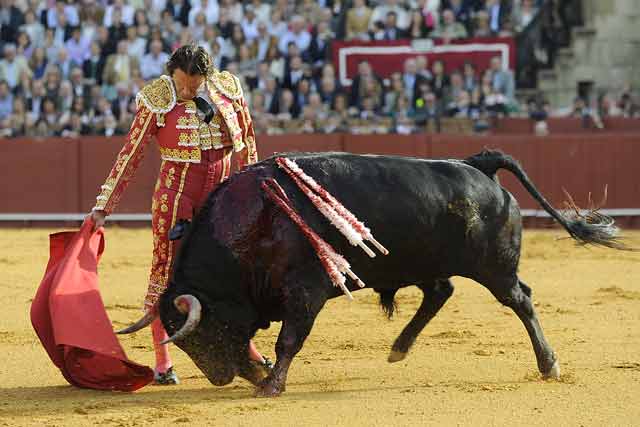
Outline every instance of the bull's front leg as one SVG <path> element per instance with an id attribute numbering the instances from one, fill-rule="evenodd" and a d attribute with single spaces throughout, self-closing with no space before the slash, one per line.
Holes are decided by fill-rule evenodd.
<path id="1" fill-rule="evenodd" d="M 278 396 L 285 391 L 288 369 L 294 357 L 301 349 L 312 328 L 317 315 L 327 299 L 327 295 L 316 293 L 312 295 L 306 292 L 300 292 L 304 295 L 292 295 L 289 301 L 295 301 L 295 306 L 287 308 L 287 313 L 283 321 L 276 345 L 276 362 L 270 374 L 258 386 L 255 394 L 259 397 L 273 397 Z"/>

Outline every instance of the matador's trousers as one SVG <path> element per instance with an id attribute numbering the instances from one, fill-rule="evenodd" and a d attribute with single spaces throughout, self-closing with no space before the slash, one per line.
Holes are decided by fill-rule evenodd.
<path id="1" fill-rule="evenodd" d="M 152 201 L 153 257 L 148 290 L 144 303 L 146 311 L 152 307 L 157 301 L 168 285 L 172 264 L 179 241 L 169 241 L 168 234 L 179 219 L 190 219 L 206 200 L 208 194 L 222 182 L 228 178 L 230 171 L 231 148 L 216 150 L 203 150 L 201 163 L 187 163 L 168 161 L 163 160 L 161 166 Z"/>

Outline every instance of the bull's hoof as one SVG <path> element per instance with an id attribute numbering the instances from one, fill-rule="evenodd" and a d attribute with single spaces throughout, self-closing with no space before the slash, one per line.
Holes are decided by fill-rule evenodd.
<path id="1" fill-rule="evenodd" d="M 281 395 L 284 390 L 281 388 L 274 385 L 268 382 L 264 382 L 256 388 L 255 397 L 277 397 Z"/>
<path id="2" fill-rule="evenodd" d="M 558 359 L 556 360 L 549 371 L 545 373 L 542 373 L 542 378 L 546 380 L 548 379 L 552 379 L 559 380 L 561 375 L 561 372 Z"/>
<path id="3" fill-rule="evenodd" d="M 393 363 L 401 361 L 405 359 L 407 355 L 407 353 L 394 350 L 392 350 L 388 357 L 388 361 L 389 363 Z"/>

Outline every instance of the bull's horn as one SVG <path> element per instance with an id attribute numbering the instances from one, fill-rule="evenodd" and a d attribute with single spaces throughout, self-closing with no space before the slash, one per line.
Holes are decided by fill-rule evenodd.
<path id="1" fill-rule="evenodd" d="M 137 331 L 146 327 L 152 323 L 158 315 L 157 310 L 153 309 L 146 312 L 142 318 L 135 323 L 123 329 L 116 332 L 118 334 L 129 334 Z"/>
<path id="2" fill-rule="evenodd" d="M 166 344 L 185 337 L 194 331 L 200 321 L 202 308 L 200 303 L 196 297 L 192 295 L 187 294 L 185 295 L 180 295 L 174 299 L 174 304 L 179 311 L 184 314 L 187 314 L 187 318 L 181 329 L 177 331 L 174 335 L 161 342 L 161 344 Z"/>

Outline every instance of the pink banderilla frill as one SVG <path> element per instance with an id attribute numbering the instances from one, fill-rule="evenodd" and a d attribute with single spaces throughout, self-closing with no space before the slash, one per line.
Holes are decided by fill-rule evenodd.
<path id="1" fill-rule="evenodd" d="M 289 217 L 300 229 L 312 246 L 319 258 L 321 263 L 329 276 L 334 286 L 339 287 L 350 300 L 353 300 L 353 296 L 345 285 L 346 279 L 344 275 L 345 273 L 351 277 L 361 287 L 366 286 L 351 269 L 349 263 L 340 255 L 334 250 L 332 246 L 325 241 L 311 229 L 294 209 L 291 205 L 289 199 L 284 191 L 278 183 L 274 179 L 270 178 L 262 182 L 261 186 L 269 198 L 286 213 Z"/>
<path id="2" fill-rule="evenodd" d="M 368 239 L 383 255 L 388 255 L 388 250 L 375 239 L 370 230 L 336 199 L 298 166 L 295 161 L 286 158 L 278 157 L 275 162 L 288 174 L 301 190 L 312 202 L 316 207 L 349 241 L 354 246 L 360 246 L 371 258 L 375 257 L 375 253 L 363 242 Z"/>

